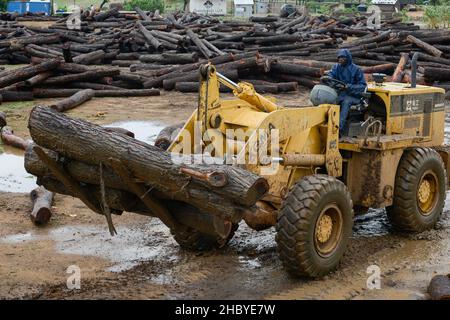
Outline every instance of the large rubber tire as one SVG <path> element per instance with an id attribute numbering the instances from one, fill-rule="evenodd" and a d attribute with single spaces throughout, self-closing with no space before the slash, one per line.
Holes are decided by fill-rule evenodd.
<path id="1" fill-rule="evenodd" d="M 174 237 L 175 241 L 179 244 L 181 248 L 191 251 L 206 251 L 224 247 L 232 238 L 235 232 L 238 228 L 239 224 L 233 224 L 231 232 L 227 239 L 225 240 L 220 239 L 220 237 L 214 237 L 214 236 L 202 233 L 199 231 L 189 227 L 183 231 L 179 230 L 175 231 L 173 230 L 171 231 Z"/>
<path id="2" fill-rule="evenodd" d="M 353 219 L 353 204 L 349 193 L 345 184 L 335 178 L 325 175 L 314 175 L 302 178 L 292 188 L 283 202 L 278 216 L 276 240 L 281 261 L 286 269 L 292 274 L 298 276 L 320 277 L 334 270 L 342 257 L 347 246 L 348 240 L 352 233 Z M 337 227 L 336 219 L 332 219 L 333 225 L 332 234 L 336 232 L 337 237 L 332 251 L 326 254 L 320 251 L 316 232 L 318 221 L 330 206 L 338 208 L 341 213 L 341 225 Z"/>
<path id="3" fill-rule="evenodd" d="M 386 208 L 387 215 L 393 227 L 399 231 L 414 232 L 421 232 L 433 228 L 441 216 L 446 196 L 447 176 L 444 164 L 442 159 L 438 152 L 430 148 L 414 148 L 404 152 L 400 161 L 397 171 L 394 192 L 394 198 L 393 205 Z M 422 210 L 421 207 L 427 208 L 420 199 L 419 192 L 419 188 L 423 180 L 430 180 L 429 185 L 433 185 L 432 181 L 436 180 L 436 189 L 428 210 Z"/>

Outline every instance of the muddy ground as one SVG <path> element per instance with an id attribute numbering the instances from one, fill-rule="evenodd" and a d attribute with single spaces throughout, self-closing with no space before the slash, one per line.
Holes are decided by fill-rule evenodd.
<path id="1" fill-rule="evenodd" d="M 417 235 L 405 235 L 393 233 L 383 210 L 371 210 L 365 215 L 357 217 L 349 248 L 338 270 L 320 280 L 294 279 L 285 273 L 277 256 L 273 229 L 257 232 L 250 229 L 242 222 L 228 248 L 206 253 L 191 253 L 180 250 L 167 229 L 158 220 L 130 213 L 112 217 L 119 235 L 110 237 L 104 217 L 91 212 L 80 200 L 56 194 L 51 222 L 45 227 L 34 227 L 28 216 L 32 206 L 27 193 L 34 187 L 34 179 L 24 171 L 22 154 L 14 149 L 0 145 L 0 213 L 0 298 L 13 299 L 178 299 L 182 298 L 205 299 L 427 299 L 426 287 L 434 274 L 450 273 L 450 200 L 447 201 L 443 216 L 436 229 Z M 135 131 L 138 138 L 151 143 L 162 126 L 184 121 L 196 107 L 197 94 L 163 93 L 161 97 L 113 99 L 95 99 L 69 112 L 71 116 L 79 117 L 103 125 L 116 125 Z M 9 123 L 21 137 L 29 137 L 26 124 L 29 111 L 36 102 L 0 105 L 0 110 L 7 113 Z M 68 266 L 77 265 L 81 271 L 81 290 L 67 290 Z M 368 277 L 367 268 L 376 264 L 381 270 L 381 289 L 368 290 L 366 283 Z M 304 103 L 308 92 L 297 94 L 286 94 L 278 97 L 281 104 Z M 42 105 L 51 100 L 41 100 Z"/>

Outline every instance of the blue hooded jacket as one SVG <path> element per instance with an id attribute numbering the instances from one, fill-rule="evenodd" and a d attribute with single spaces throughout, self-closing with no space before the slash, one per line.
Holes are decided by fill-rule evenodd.
<path id="1" fill-rule="evenodd" d="M 352 62 L 352 57 L 351 52 L 347 49 L 340 49 L 338 52 L 338 57 L 346 57 L 347 61 L 345 65 L 343 66 L 338 63 L 333 66 L 331 72 L 328 74 L 334 79 L 339 80 L 346 83 L 348 87 L 346 93 L 353 96 L 358 97 L 360 93 L 364 92 L 367 85 L 365 80 L 364 75 L 360 68 Z"/>

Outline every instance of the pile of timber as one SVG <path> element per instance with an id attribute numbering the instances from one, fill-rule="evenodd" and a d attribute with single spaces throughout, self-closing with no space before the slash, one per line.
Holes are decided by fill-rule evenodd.
<path id="1" fill-rule="evenodd" d="M 0 64 L 32 63 L 40 59 L 58 59 L 74 66 L 101 65 L 109 70 L 119 69 L 121 73 L 94 79 L 79 79 L 69 82 L 65 77 L 64 82 L 52 81 L 53 75 L 36 86 L 40 89 L 59 89 L 60 95 L 70 96 L 78 90 L 89 88 L 94 90 L 145 89 L 158 88 L 188 92 L 197 90 L 198 66 L 208 61 L 217 65 L 219 70 L 231 79 L 251 82 L 261 92 L 273 93 L 296 90 L 299 85 L 311 87 L 317 83 L 321 75 L 334 64 L 338 50 L 345 47 L 352 52 L 356 64 L 360 65 L 370 81 L 370 73 L 383 72 L 399 81 L 410 82 L 409 60 L 415 52 L 420 52 L 418 76 L 418 83 L 437 85 L 449 90 L 450 80 L 450 30 L 423 30 L 412 23 L 404 23 L 398 18 L 382 21 L 380 31 L 367 28 L 367 15 L 350 15 L 337 18 L 296 13 L 287 18 L 273 17 L 252 17 L 247 21 L 219 20 L 213 17 L 192 13 L 170 13 L 164 16 L 136 8 L 136 14 L 122 13 L 115 8 L 103 12 L 82 11 L 81 20 L 76 26 L 66 18 L 61 18 L 48 28 L 25 27 L 18 21 L 3 21 L 0 26 Z M 58 71 L 58 76 L 67 75 Z"/>
<path id="2" fill-rule="evenodd" d="M 38 177 L 37 182 L 47 190 L 80 198 L 90 209 L 106 216 L 110 224 L 110 231 L 113 231 L 110 214 L 120 214 L 124 211 L 139 213 L 158 217 L 171 229 L 195 223 L 188 219 L 186 214 L 179 214 L 174 205 L 191 205 L 210 217 L 216 217 L 222 221 L 233 223 L 239 222 L 246 211 L 254 208 L 255 204 L 268 190 L 268 183 L 264 178 L 238 167 L 218 164 L 198 164 L 187 161 L 173 161 L 171 154 L 155 146 L 149 145 L 120 132 L 116 132 L 82 120 L 71 118 L 49 107 L 37 106 L 31 111 L 28 126 L 34 143 L 27 148 L 25 159 L 25 167 L 28 172 Z"/>
<path id="3" fill-rule="evenodd" d="M 74 105 L 79 104 L 93 97 L 116 97 L 139 96 L 152 96 L 161 94 L 158 89 L 143 89 L 142 80 L 139 76 L 124 71 L 117 67 L 109 66 L 90 66 L 72 62 L 67 62 L 58 58 L 45 59 L 32 57 L 32 64 L 21 67 L 0 72 L 0 101 L 27 101 L 36 98 L 45 98 L 66 97 L 74 95 L 75 100 Z"/>

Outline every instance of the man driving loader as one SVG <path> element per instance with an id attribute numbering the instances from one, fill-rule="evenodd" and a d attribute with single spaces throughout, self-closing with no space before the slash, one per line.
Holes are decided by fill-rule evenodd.
<path id="1" fill-rule="evenodd" d="M 346 127 L 346 121 L 351 105 L 359 103 L 361 97 L 361 93 L 364 92 L 367 86 L 363 73 L 359 67 L 353 63 L 351 52 L 347 49 L 342 49 L 338 51 L 338 63 L 334 65 L 329 74 L 331 78 L 344 82 L 346 84 L 339 93 L 340 115 L 340 119 L 339 123 L 340 133 L 345 133 Z"/>

